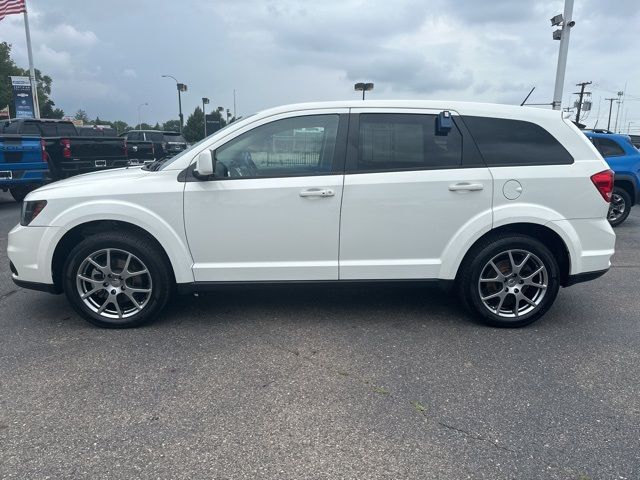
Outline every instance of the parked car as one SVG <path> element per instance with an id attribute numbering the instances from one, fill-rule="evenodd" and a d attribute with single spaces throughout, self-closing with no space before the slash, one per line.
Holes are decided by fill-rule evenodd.
<path id="1" fill-rule="evenodd" d="M 629 136 L 625 135 L 592 131 L 585 131 L 585 135 L 590 139 L 596 148 L 608 163 L 615 174 L 615 182 L 608 217 L 611 226 L 617 226 L 623 223 L 627 218 L 633 205 L 640 202 L 640 151 L 632 144 Z"/>
<path id="2" fill-rule="evenodd" d="M 179 153 L 187 148 L 187 143 L 181 134 L 177 132 L 152 130 L 132 130 L 121 134 L 126 138 L 128 143 L 133 145 L 137 142 L 143 141 L 152 142 L 154 146 L 154 155 L 159 159 L 169 158 Z"/>
<path id="3" fill-rule="evenodd" d="M 0 135 L 0 191 L 9 191 L 16 201 L 22 201 L 29 192 L 45 183 L 49 177 L 49 169 L 48 158 L 45 148 L 45 143 L 38 135 L 10 136 Z"/>
<path id="4" fill-rule="evenodd" d="M 14 283 L 24 287 L 65 294 L 73 307 L 90 322 L 103 327 L 133 327 L 156 318 L 174 290 L 188 294 L 230 284 L 294 282 L 327 282 L 434 281 L 456 290 L 463 304 L 488 325 L 518 328 L 539 319 L 552 305 L 560 288 L 593 279 L 608 271 L 616 237 L 606 218 L 613 187 L 613 172 L 585 136 L 559 112 L 501 105 L 416 101 L 382 101 L 378 102 L 334 102 L 294 105 L 271 109 L 232 124 L 171 159 L 146 166 L 92 174 L 47 185 L 27 195 L 20 224 L 9 233 L 8 252 Z"/>
<path id="5" fill-rule="evenodd" d="M 1 122 L 2 132 L 0 136 L 0 154 L 5 160 L 3 170 L 15 172 L 14 178 L 20 178 L 21 183 L 14 186 L 14 192 L 20 192 L 14 196 L 17 200 L 25 195 L 27 191 L 48 181 L 62 179 L 78 174 L 104 169 L 128 166 L 126 143 L 121 137 L 99 135 L 89 136 L 79 132 L 73 122 L 53 119 L 14 119 Z M 27 168 L 22 159 L 24 155 L 31 156 L 36 140 L 38 144 L 38 165 L 32 165 Z M 48 173 L 44 175 L 42 170 L 46 161 Z M 33 170 L 26 174 L 24 170 Z"/>

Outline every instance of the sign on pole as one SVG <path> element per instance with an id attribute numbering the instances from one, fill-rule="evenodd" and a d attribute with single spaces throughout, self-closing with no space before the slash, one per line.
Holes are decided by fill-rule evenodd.
<path id="1" fill-rule="evenodd" d="M 29 77 L 17 76 L 10 76 L 13 90 L 13 95 L 15 111 L 15 118 L 35 118 L 33 98 L 31 81 Z"/>

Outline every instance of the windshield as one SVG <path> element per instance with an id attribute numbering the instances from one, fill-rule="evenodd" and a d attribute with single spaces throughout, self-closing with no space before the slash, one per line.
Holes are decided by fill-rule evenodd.
<path id="1" fill-rule="evenodd" d="M 168 142 L 186 143 L 185 139 L 178 133 L 170 133 L 172 132 L 166 133 L 165 131 L 163 141 Z"/>
<path id="2" fill-rule="evenodd" d="M 180 159 L 185 155 L 190 153 L 194 149 L 196 149 L 204 143 L 209 141 L 211 137 L 216 136 L 227 129 L 232 126 L 238 126 L 239 123 L 243 123 L 255 116 L 255 114 L 246 117 L 241 120 L 229 124 L 212 134 L 187 148 L 177 155 L 168 159 L 162 161 L 159 167 L 154 170 L 159 170 L 164 169 L 176 161 Z"/>

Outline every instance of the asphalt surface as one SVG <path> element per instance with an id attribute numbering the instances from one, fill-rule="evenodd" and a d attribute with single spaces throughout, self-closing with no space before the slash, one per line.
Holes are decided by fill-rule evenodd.
<path id="1" fill-rule="evenodd" d="M 113 331 L 94 328 L 73 313 L 63 297 L 19 289 L 11 283 L 6 254 L 6 233 L 18 220 L 20 207 L 0 192 L 0 478 L 190 478 L 517 479 L 640 479 L 640 206 L 617 232 L 618 240 L 613 270 L 599 280 L 562 290 L 551 312 L 531 327 L 515 330 L 492 329 L 472 322 L 453 300 L 436 289 L 403 286 L 250 288 L 177 299 L 155 324 L 136 330 Z"/>

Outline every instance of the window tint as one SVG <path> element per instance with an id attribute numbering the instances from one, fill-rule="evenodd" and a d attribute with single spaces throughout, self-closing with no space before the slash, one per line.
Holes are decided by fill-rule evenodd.
<path id="1" fill-rule="evenodd" d="M 136 141 L 141 139 L 140 137 L 140 133 L 131 131 L 132 132 L 128 132 L 126 135 L 127 140 Z"/>
<path id="2" fill-rule="evenodd" d="M 164 141 L 163 140 L 163 132 L 158 131 L 156 132 L 144 132 L 145 137 L 147 141 L 160 142 Z"/>
<path id="3" fill-rule="evenodd" d="M 62 122 L 41 122 L 40 126 L 43 136 L 74 136 L 78 135 L 74 125 L 72 123 Z"/>
<path id="4" fill-rule="evenodd" d="M 165 132 L 163 136 L 163 141 L 170 142 L 182 143 L 186 143 L 185 139 L 183 138 L 181 134 L 177 133 Z"/>
<path id="5" fill-rule="evenodd" d="M 361 114 L 359 122 L 359 142 L 357 171 L 373 171 L 439 168 L 454 168 L 461 166 L 462 150 L 462 136 L 455 125 L 447 135 L 436 135 L 436 115 L 414 114 Z"/>
<path id="6" fill-rule="evenodd" d="M 4 128 L 3 133 L 11 134 L 15 134 L 18 132 L 18 128 L 19 124 L 18 122 L 7 122 Z"/>
<path id="7" fill-rule="evenodd" d="M 75 127 L 72 123 L 67 123 L 61 122 L 57 124 L 57 135 L 60 136 L 73 136 L 77 135 L 77 131 Z"/>
<path id="8" fill-rule="evenodd" d="M 623 156 L 625 153 L 622 147 L 620 147 L 614 140 L 599 137 L 595 139 L 595 145 L 598 150 L 603 157 Z"/>
<path id="9" fill-rule="evenodd" d="M 483 117 L 468 116 L 463 118 L 471 134 L 476 142 L 485 161 L 488 166 L 548 165 L 573 163 L 573 159 L 564 147 L 547 131 L 538 125 L 524 121 Z"/>
<path id="10" fill-rule="evenodd" d="M 253 177 L 298 176 L 331 172 L 339 119 L 338 115 L 312 115 L 279 120 L 254 128 L 227 143 L 215 151 L 220 176 L 235 177 Z"/>
<path id="11" fill-rule="evenodd" d="M 24 122 L 22 128 L 22 134 L 33 135 L 40 135 L 40 132 L 38 126 L 35 122 Z"/>

